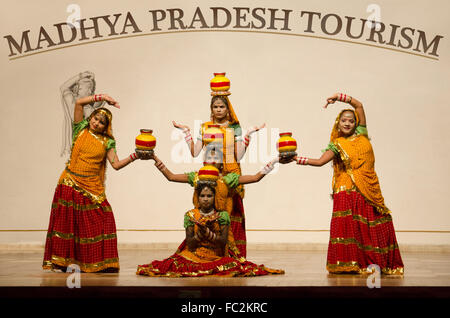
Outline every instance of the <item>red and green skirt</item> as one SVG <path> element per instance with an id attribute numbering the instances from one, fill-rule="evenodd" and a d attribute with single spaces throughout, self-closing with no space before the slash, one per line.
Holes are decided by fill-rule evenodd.
<path id="1" fill-rule="evenodd" d="M 233 197 L 233 207 L 231 215 L 230 214 L 231 223 L 230 227 L 235 241 L 236 246 L 239 250 L 242 257 L 246 257 L 246 246 L 247 248 L 246 236 L 245 219 L 243 201 L 240 195 L 236 193 Z"/>
<path id="2" fill-rule="evenodd" d="M 43 264 L 43 269 L 64 269 L 72 264 L 77 264 L 82 272 L 116 271 L 120 268 L 117 248 L 117 239 L 115 222 L 111 207 L 106 199 L 100 204 L 93 203 L 91 199 L 67 185 L 59 184 L 56 188 L 52 204 L 50 219 L 46 240 Z"/>
<path id="3" fill-rule="evenodd" d="M 184 240 L 177 252 L 168 258 L 161 261 L 157 260 L 151 262 L 150 264 L 138 265 L 136 274 L 153 277 L 167 277 L 171 278 L 186 277 L 220 276 L 225 277 L 247 277 L 268 275 L 275 274 L 284 274 L 283 270 L 267 268 L 263 265 L 258 265 L 248 261 L 244 258 L 239 258 L 234 256 L 230 252 L 230 256 L 222 257 L 215 261 L 199 263 L 188 259 L 180 255 L 180 251 L 187 248 Z"/>
<path id="4" fill-rule="evenodd" d="M 361 194 L 355 191 L 346 192 L 346 190 L 333 195 L 333 214 L 330 229 L 330 237 L 327 260 L 327 270 L 331 273 L 365 273 L 369 271 L 367 268 L 372 264 L 379 266 L 382 273 L 387 274 L 403 274 L 403 264 L 396 238 L 391 215 L 378 213 L 374 207 L 367 202 Z"/>

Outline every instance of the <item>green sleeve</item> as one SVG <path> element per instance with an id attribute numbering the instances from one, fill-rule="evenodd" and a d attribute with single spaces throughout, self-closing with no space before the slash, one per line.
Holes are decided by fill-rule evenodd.
<path id="1" fill-rule="evenodd" d="M 87 127 L 89 123 L 88 123 L 87 119 L 83 119 L 81 122 L 77 123 L 73 123 L 72 128 L 72 142 L 76 141 L 75 140 L 75 139 L 80 132 L 82 130 Z"/>
<path id="2" fill-rule="evenodd" d="M 106 144 L 106 150 L 108 151 L 112 148 L 116 149 L 116 141 L 113 139 L 108 139 L 107 143 Z"/>
<path id="3" fill-rule="evenodd" d="M 191 226 L 194 226 L 195 224 L 191 219 L 188 214 L 188 213 L 189 212 L 185 213 L 184 218 L 184 227 L 185 229 Z"/>
<path id="4" fill-rule="evenodd" d="M 220 214 L 220 216 L 218 220 L 219 224 L 222 225 L 230 225 L 231 223 L 230 217 L 228 213 L 229 212 L 223 211 L 218 213 Z"/>
<path id="5" fill-rule="evenodd" d="M 188 181 L 191 186 L 194 186 L 194 181 L 196 177 L 196 172 L 188 172 L 190 173 L 186 173 L 187 177 L 188 177 Z"/>
<path id="6" fill-rule="evenodd" d="M 242 139 L 242 129 L 240 125 L 239 124 L 235 124 L 231 126 L 234 130 L 234 133 L 235 139 L 239 139 L 238 140 Z"/>
<path id="7" fill-rule="evenodd" d="M 339 155 L 339 152 L 337 148 L 334 144 L 333 142 L 330 142 L 328 145 L 323 151 L 324 152 L 328 150 L 334 151 L 332 152 L 336 155 Z"/>
<path id="8" fill-rule="evenodd" d="M 239 184 L 239 175 L 235 173 L 230 173 L 223 177 L 223 180 L 228 187 L 230 188 L 234 188 L 238 186 Z"/>
<path id="9" fill-rule="evenodd" d="M 359 125 L 358 127 L 357 125 L 356 131 L 355 129 L 356 134 L 361 135 L 366 135 L 366 136 L 368 135 L 368 131 L 366 126 L 364 125 Z"/>

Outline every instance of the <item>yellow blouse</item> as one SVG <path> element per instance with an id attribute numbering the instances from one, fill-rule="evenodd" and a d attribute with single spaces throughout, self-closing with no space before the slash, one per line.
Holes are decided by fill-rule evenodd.
<path id="1" fill-rule="evenodd" d="M 381 213 L 390 213 L 390 211 L 385 205 L 378 179 L 374 166 L 375 162 L 375 158 L 372 146 L 366 133 L 364 134 L 359 134 L 349 137 L 340 137 L 335 140 L 331 148 L 339 158 L 333 162 L 334 173 L 332 183 L 333 193 L 337 193 L 341 191 L 348 191 L 355 190 L 362 194 L 369 203 L 376 207 L 377 211 Z"/>
<path id="2" fill-rule="evenodd" d="M 224 256 L 228 256 L 228 244 L 226 245 L 225 250 L 215 245 L 209 241 L 205 240 L 204 239 L 194 251 L 189 251 L 188 246 L 187 246 L 179 253 L 185 258 L 198 263 L 202 263 L 215 261 L 219 259 Z M 214 215 L 217 219 L 211 223 L 209 229 L 217 235 L 220 235 L 221 226 L 230 225 L 230 220 L 227 212 L 215 212 L 218 214 Z M 185 228 L 188 223 L 193 223 L 194 220 L 200 223 L 205 223 L 203 222 L 210 218 L 204 216 L 200 213 L 199 209 L 195 209 L 188 211 L 185 215 Z M 194 233 L 199 232 L 198 225 L 194 224 Z"/>
<path id="3" fill-rule="evenodd" d="M 231 124 L 233 125 L 222 126 L 219 128 L 222 132 L 224 136 L 222 152 L 223 152 L 223 169 L 222 173 L 225 175 L 229 173 L 235 173 L 241 176 L 241 170 L 240 163 L 237 162 L 235 152 L 235 142 L 241 140 L 242 131 L 239 124 Z M 203 136 L 205 132 L 209 125 L 214 124 L 212 121 L 201 124 L 200 135 L 203 142 Z M 245 191 L 243 185 L 239 185 L 235 190 L 244 199 Z"/>
<path id="4" fill-rule="evenodd" d="M 115 146 L 108 137 L 92 132 L 87 126 L 85 120 L 80 124 L 85 127 L 75 136 L 70 159 L 66 165 L 66 168 L 61 175 L 58 183 L 70 186 L 87 196 L 94 202 L 99 204 L 106 199 L 104 181 L 105 181 L 106 153 L 110 148 Z"/>

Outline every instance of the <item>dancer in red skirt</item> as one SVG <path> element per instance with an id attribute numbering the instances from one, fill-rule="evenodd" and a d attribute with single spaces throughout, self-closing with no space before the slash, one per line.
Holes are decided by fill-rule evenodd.
<path id="1" fill-rule="evenodd" d="M 211 83 L 210 121 L 202 123 L 195 144 L 192 137 L 190 129 L 187 125 L 180 124 L 173 121 L 174 127 L 182 130 L 185 136 L 186 142 L 193 157 L 197 157 L 207 144 L 206 139 L 210 138 L 207 129 L 213 126 L 220 130 L 223 137 L 221 151 L 223 155 L 222 170 L 224 175 L 231 173 L 238 175 L 242 174 L 240 163 L 249 145 L 252 134 L 265 127 L 265 125 L 251 127 L 247 132 L 243 138 L 241 125 L 229 98 L 230 92 L 230 83 L 229 79 L 225 77 L 225 73 L 215 73 Z M 246 257 L 246 227 L 243 201 L 245 194 L 245 190 L 243 184 L 239 184 L 231 189 L 230 188 L 233 207 L 230 212 L 231 216 L 231 228 L 235 236 L 237 246 L 243 256 Z"/>
<path id="2" fill-rule="evenodd" d="M 335 122 L 328 147 L 319 159 L 300 157 L 294 158 L 299 165 L 322 166 L 332 160 L 334 172 L 332 185 L 333 191 L 333 213 L 331 223 L 327 263 L 327 270 L 331 273 L 362 273 L 367 272 L 367 267 L 372 264 L 378 265 L 384 274 L 403 274 L 403 264 L 396 238 L 390 211 L 385 205 L 377 176 L 374 169 L 375 157 L 368 135 L 366 125 L 366 119 L 362 103 L 356 99 L 344 94 L 337 93 L 327 99 L 325 107 L 338 101 L 350 104 L 354 109 L 346 109 L 340 112 Z"/>
<path id="3" fill-rule="evenodd" d="M 82 272 L 97 272 L 102 271 L 115 272 L 119 271 L 119 263 L 115 222 L 111 207 L 106 198 L 104 184 L 105 179 L 106 159 L 110 162 L 114 169 L 119 170 L 138 158 L 134 153 L 125 159 L 119 160 L 116 151 L 115 141 L 112 132 L 112 114 L 107 108 L 96 109 L 87 120 L 83 118 L 83 106 L 100 101 L 106 101 L 108 104 L 119 108 L 119 103 L 107 95 L 95 95 L 81 98 L 76 101 L 74 112 L 73 140 L 70 158 L 59 180 L 53 199 L 44 255 L 43 269 L 60 269 L 64 271 L 70 264 L 77 264 Z"/>
<path id="4" fill-rule="evenodd" d="M 233 277 L 240 276 L 257 276 L 273 274 L 284 274 L 283 270 L 272 269 L 249 262 L 235 254 L 236 248 L 233 239 L 229 236 L 230 218 L 228 212 L 215 210 L 215 187 L 200 181 L 196 189 L 198 196 L 199 208 L 188 211 L 184 217 L 184 225 L 186 233 L 186 239 L 172 256 L 162 261 L 155 260 L 148 264 L 138 265 L 137 274 L 155 277 L 190 277 L 213 276 Z"/>

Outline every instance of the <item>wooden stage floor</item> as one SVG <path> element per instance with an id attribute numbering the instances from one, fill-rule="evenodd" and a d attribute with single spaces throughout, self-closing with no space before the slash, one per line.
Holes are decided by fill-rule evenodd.
<path id="1" fill-rule="evenodd" d="M 296 306 L 296 300 L 307 300 L 336 299 L 340 301 L 367 300 L 373 299 L 389 301 L 395 298 L 397 303 L 402 299 L 414 304 L 423 299 L 446 301 L 450 300 L 450 253 L 402 252 L 405 268 L 404 277 L 381 275 L 380 288 L 368 288 L 366 275 L 331 275 L 325 270 L 326 251 L 289 251 L 248 249 L 248 260 L 274 268 L 284 269 L 286 274 L 257 277 L 238 278 L 203 277 L 199 278 L 158 278 L 135 275 L 137 264 L 144 264 L 156 259 L 161 260 L 172 254 L 174 249 L 128 249 L 119 251 L 121 268 L 120 273 L 82 273 L 80 277 L 81 288 L 67 288 L 66 281 L 69 273 L 46 271 L 41 269 L 43 252 L 39 250 L 27 251 L 0 251 L 0 296 L 3 301 L 31 300 L 36 299 L 42 300 L 75 298 L 84 299 L 143 299 L 147 300 L 179 299 L 267 299 L 274 301 L 290 300 L 289 305 Z"/>

